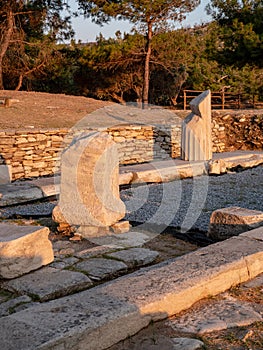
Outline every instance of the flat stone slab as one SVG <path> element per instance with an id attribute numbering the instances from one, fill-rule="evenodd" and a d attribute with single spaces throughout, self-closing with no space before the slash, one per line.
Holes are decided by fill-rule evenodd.
<path id="1" fill-rule="evenodd" d="M 240 234 L 241 237 L 246 237 L 260 241 L 263 241 L 263 228 L 261 227 L 259 228 L 257 228 L 247 232 Z"/>
<path id="2" fill-rule="evenodd" d="M 122 261 L 128 265 L 129 267 L 133 267 L 146 265 L 152 263 L 159 255 L 158 251 L 153 251 L 149 249 L 141 248 L 133 248 L 129 249 L 116 252 L 109 254 L 107 254 L 107 256 L 118 259 Z"/>
<path id="3" fill-rule="evenodd" d="M 55 196 L 59 194 L 60 190 L 60 176 L 55 176 L 53 177 L 42 177 L 35 179 L 34 179 L 31 181 L 32 185 L 33 185 L 41 189 L 42 192 L 44 197 L 46 197 Z"/>
<path id="4" fill-rule="evenodd" d="M 175 317 L 174 319 L 166 321 L 166 325 L 171 327 L 176 330 L 188 333 L 203 334 L 240 326 L 246 326 L 259 321 L 263 320 L 262 316 L 254 310 L 250 303 L 246 303 L 230 299 L 216 301 L 203 305 L 197 309 L 195 308 L 181 317 Z"/>
<path id="5" fill-rule="evenodd" d="M 87 273 L 90 277 L 91 279 L 100 280 L 122 272 L 126 272 L 127 270 L 127 265 L 120 261 L 113 260 L 109 259 L 99 258 L 92 258 L 85 261 L 78 263 L 74 266 L 74 268 L 80 271 Z"/>
<path id="6" fill-rule="evenodd" d="M 14 311 L 16 307 L 21 305 L 22 304 L 30 303 L 32 300 L 29 296 L 25 295 L 23 295 L 16 298 L 12 299 L 11 299 L 3 303 L 0 303 L 0 317 L 7 316 Z"/>
<path id="7" fill-rule="evenodd" d="M 83 259 L 95 257 L 103 254 L 112 252 L 114 249 L 109 248 L 105 246 L 97 246 L 89 248 L 80 251 L 74 255 L 75 257 Z"/>
<path id="8" fill-rule="evenodd" d="M 122 342 L 119 346 L 117 344 L 113 349 L 130 350 L 199 350 L 204 349 L 204 343 L 196 339 L 186 338 L 169 338 L 168 336 L 160 335 L 156 336 L 154 332 L 152 335 L 148 334 L 140 337 L 134 343 L 133 339 L 127 340 L 125 346 Z"/>
<path id="9" fill-rule="evenodd" d="M 221 293 L 231 287 L 253 278 L 263 272 L 263 242 L 247 237 L 233 237 L 228 240 L 211 245 L 180 257 L 151 267 L 143 268 L 136 272 L 82 292 L 35 306 L 0 319 L 0 347 L 6 350 L 15 350 L 19 349 L 28 350 L 81 350 L 103 350 L 136 333 L 153 321 L 161 320 L 187 309 L 200 299 Z"/>
<path id="10" fill-rule="evenodd" d="M 28 181 L 23 181 L 25 182 L 15 183 L 17 184 L 9 183 L 11 184 L 0 185 L 0 207 L 7 206 L 19 203 L 22 203 L 39 199 L 44 198 L 44 195 L 41 189 L 36 186 L 32 184 Z"/>
<path id="11" fill-rule="evenodd" d="M 149 163 L 143 164 L 138 164 L 129 166 L 125 166 L 125 171 L 133 172 L 133 178 L 129 181 L 132 183 L 157 183 L 173 181 L 174 180 L 207 174 L 206 163 L 205 161 L 188 162 L 177 159 L 170 159 L 172 160 L 161 161 L 157 161 Z M 121 173 L 123 168 L 120 168 Z"/>
<path id="12" fill-rule="evenodd" d="M 122 185 L 139 182 L 165 182 L 187 177 L 198 176 L 208 172 L 208 168 L 210 168 L 210 174 L 218 174 L 225 173 L 227 169 L 231 169 L 240 166 L 244 168 L 254 167 L 263 163 L 263 152 L 257 151 L 238 151 L 213 154 L 213 161 L 207 165 L 206 162 L 193 162 L 189 163 L 178 159 L 173 159 L 166 161 L 158 161 L 146 164 L 138 164 L 125 166 L 120 168 L 119 184 Z M 53 177 L 39 178 L 32 181 L 17 181 L 14 183 L 0 185 L 0 207 L 36 200 L 51 196 L 58 195 L 60 191 L 60 176 Z"/>
<path id="13" fill-rule="evenodd" d="M 189 338 L 173 338 L 173 345 L 172 350 L 194 350 L 205 349 L 204 345 L 206 345 L 203 342 L 197 339 Z"/>
<path id="14" fill-rule="evenodd" d="M 85 275 L 79 272 L 70 271 L 66 270 L 61 270 L 54 268 L 50 267 L 46 267 L 32 273 L 9 281 L 2 284 L 2 287 L 6 290 L 20 294 L 27 294 L 33 296 L 41 301 L 45 301 L 51 299 L 63 296 L 89 287 L 92 285 L 92 281 Z"/>
<path id="15" fill-rule="evenodd" d="M 54 260 L 52 245 L 48 238 L 49 230 L 47 227 L 37 226 L 21 226 L 13 224 L 0 223 L 0 277 L 9 279 L 17 277 L 48 264 Z"/>
<path id="16" fill-rule="evenodd" d="M 121 234 L 114 234 L 102 237 L 91 237 L 89 240 L 98 245 L 110 248 L 117 249 L 136 247 L 140 247 L 150 240 L 150 239 L 155 237 L 156 233 L 147 232 L 143 232 L 129 231 L 129 232 Z"/>
<path id="17" fill-rule="evenodd" d="M 263 225 L 263 212 L 260 211 L 237 207 L 228 207 L 226 208 L 218 209 L 213 212 L 210 218 L 209 230 L 208 231 L 208 236 L 214 239 L 220 240 L 228 238 L 249 230 Z"/>
<path id="18" fill-rule="evenodd" d="M 235 152 L 231 152 L 219 153 L 213 154 L 213 159 L 208 162 L 208 170 L 210 175 L 218 175 L 226 173 L 226 171 L 240 167 L 245 169 L 254 167 L 263 164 L 263 151 L 237 151 Z"/>

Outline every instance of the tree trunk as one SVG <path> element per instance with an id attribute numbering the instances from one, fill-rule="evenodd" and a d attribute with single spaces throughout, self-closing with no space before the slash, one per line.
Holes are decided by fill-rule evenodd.
<path id="1" fill-rule="evenodd" d="M 12 36 L 13 30 L 13 13 L 11 9 L 9 9 L 6 13 L 7 18 L 6 21 L 6 28 L 3 32 L 2 37 L 0 43 L 0 90 L 3 90 L 4 88 L 3 77 L 3 60 L 7 50 Z"/>
<path id="2" fill-rule="evenodd" d="M 142 98 L 143 108 L 146 107 L 147 107 L 149 98 L 149 90 L 150 72 L 150 68 L 151 48 L 151 43 L 153 34 L 152 29 L 152 23 L 150 22 L 148 22 L 147 38 L 146 47 L 146 53 L 144 69 L 144 74 L 143 89 Z"/>
<path id="3" fill-rule="evenodd" d="M 24 74 L 20 74 L 19 77 L 18 83 L 15 89 L 15 91 L 19 91 L 22 85 L 24 76 L 22 75 Z"/>

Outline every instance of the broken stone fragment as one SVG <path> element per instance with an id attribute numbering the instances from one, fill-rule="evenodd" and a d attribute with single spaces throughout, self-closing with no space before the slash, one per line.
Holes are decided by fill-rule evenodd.
<path id="1" fill-rule="evenodd" d="M 0 223 L 0 277 L 8 279 L 17 277 L 39 268 L 50 263 L 54 260 L 52 245 L 48 238 L 49 234 L 49 230 L 47 227 L 35 226 L 20 226 L 13 224 Z"/>
<path id="2" fill-rule="evenodd" d="M 213 212 L 210 218 L 210 223 L 208 232 L 208 236 L 216 240 L 223 240 L 247 231 L 258 227 L 263 225 L 263 212 L 259 211 L 253 210 L 237 207 L 230 207 L 226 208 L 219 209 Z"/>
<path id="3" fill-rule="evenodd" d="M 120 233 L 124 233 L 129 232 L 130 226 L 129 221 L 121 221 L 119 222 L 118 222 L 112 225 L 110 228 L 113 232 L 117 234 Z"/>

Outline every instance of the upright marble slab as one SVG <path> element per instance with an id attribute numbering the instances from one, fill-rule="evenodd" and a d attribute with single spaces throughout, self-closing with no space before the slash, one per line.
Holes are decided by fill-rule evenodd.
<path id="1" fill-rule="evenodd" d="M 211 125 L 211 94 L 210 90 L 206 90 L 190 102 L 190 107 L 192 112 L 186 117 L 182 124 L 181 152 L 181 159 L 188 161 L 203 161 L 210 160 L 212 157 L 212 148 Z"/>
<path id="2" fill-rule="evenodd" d="M 61 185 L 59 203 L 53 212 L 53 217 L 55 221 L 81 227 L 82 235 L 86 231 L 88 235 L 97 235 L 99 231 L 98 228 L 106 228 L 114 224 L 124 217 L 125 213 L 125 204 L 120 200 L 119 189 L 119 164 L 117 146 L 109 135 L 105 133 L 93 133 L 83 135 L 74 140 L 62 155 L 61 174 Z"/>

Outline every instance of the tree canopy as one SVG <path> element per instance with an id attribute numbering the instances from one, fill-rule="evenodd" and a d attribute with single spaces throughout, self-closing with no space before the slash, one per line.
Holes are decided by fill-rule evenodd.
<path id="1" fill-rule="evenodd" d="M 243 94 L 248 100 L 263 99 L 263 77 L 262 56 L 263 52 L 262 1 L 238 0 L 211 0 L 208 10 L 214 20 L 210 23 L 189 28 L 174 29 L 173 24 L 194 8 L 200 1 L 188 0 L 166 1 L 162 0 L 134 1 L 119 0 L 111 1 L 100 0 L 94 1 L 76 0 L 80 7 L 79 15 L 85 15 L 102 24 L 114 18 L 127 19 L 135 24 L 132 32 L 124 35 L 118 31 L 113 38 L 106 39 L 99 34 L 95 43 L 77 43 L 73 40 L 64 44 L 62 40 L 72 38 L 73 33 L 70 24 L 71 12 L 64 12 L 68 9 L 67 0 L 0 0 L 0 88 L 32 90 L 60 93 L 75 94 L 122 103 L 136 101 L 177 107 L 183 89 L 226 91 Z"/>
<path id="2" fill-rule="evenodd" d="M 70 26 L 70 17 L 61 15 L 63 10 L 67 9 L 68 5 L 65 1 L 57 0 L 52 1 L 48 0 L 0 0 L 0 89 L 4 88 L 3 74 L 7 71 L 9 76 L 16 69 L 19 73 L 20 79 L 26 74 L 43 66 L 46 59 L 46 54 L 43 54 L 44 48 L 49 46 L 48 42 L 54 41 L 58 39 L 71 37 L 73 33 Z"/>
<path id="3" fill-rule="evenodd" d="M 142 95 L 142 100 L 143 104 L 147 104 L 149 99 L 150 63 L 152 51 L 152 40 L 153 36 L 168 29 L 171 25 L 169 21 L 180 21 L 185 18 L 185 14 L 195 9 L 200 2 L 200 0 L 137 0 L 133 1 L 121 0 L 105 1 L 97 0 L 93 1 L 79 0 L 79 4 L 84 11 L 84 14 L 91 17 L 98 23 L 102 24 L 109 21 L 112 18 L 128 20 L 134 24 L 138 32 L 143 33 L 146 37 L 144 52 L 145 57 L 144 62 L 144 73 Z"/>

